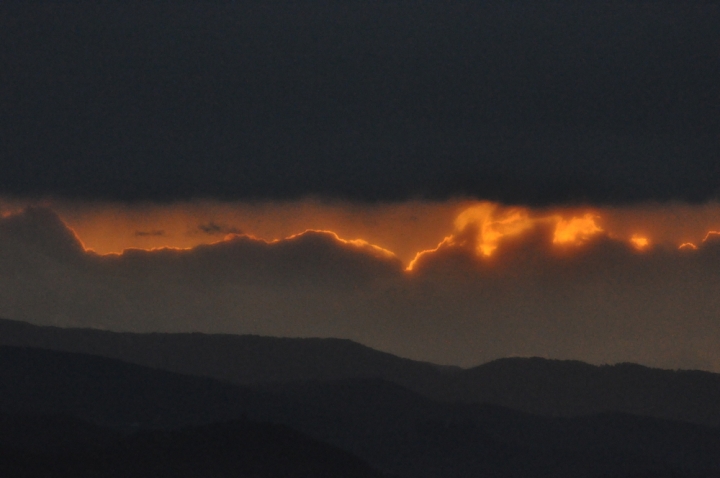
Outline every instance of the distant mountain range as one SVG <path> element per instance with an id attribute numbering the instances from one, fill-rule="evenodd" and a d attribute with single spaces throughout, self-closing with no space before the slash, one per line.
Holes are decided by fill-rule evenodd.
<path id="1" fill-rule="evenodd" d="M 182 334 L 129 334 L 32 326 L 4 320 L 0 324 L 0 339 L 15 346 L 0 346 L 0 475 L 12 477 L 81 477 L 180 476 L 209 478 L 229 476 L 271 478 L 308 476 L 430 478 L 511 477 L 535 478 L 666 477 L 720 477 L 720 428 L 708 421 L 718 410 L 717 376 L 709 373 L 661 371 L 629 364 L 610 367 L 536 359 L 508 359 L 465 370 L 409 361 L 343 340 L 283 339 Z M 466 400 L 485 388 L 484 393 L 499 403 Z M 683 422 L 656 416 L 664 413 L 691 417 Z M 532 407 L 560 412 L 527 414 Z M 610 389 L 600 397 L 591 396 L 604 384 Z M 437 399 L 441 385 L 446 387 L 447 400 Z M 644 416 L 626 412 L 644 406 Z"/>
<path id="2" fill-rule="evenodd" d="M 0 344 L 97 355 L 171 372 L 210 378 L 229 383 L 257 387 L 264 383 L 358 379 L 377 379 L 394 383 L 436 401 L 492 404 L 539 415 L 569 417 L 609 412 L 618 412 L 712 426 L 720 426 L 720 375 L 702 371 L 674 371 L 653 369 L 633 364 L 594 366 L 580 362 L 524 358 L 501 359 L 470 369 L 442 366 L 409 360 L 371 349 L 348 340 L 280 338 L 249 336 L 190 334 L 141 334 L 36 326 L 21 322 L 0 320 Z"/>
<path id="3" fill-rule="evenodd" d="M 197 473 L 177 476 L 227 476 L 225 467 L 214 471 L 204 467 L 214 455 L 199 445 L 213 439 L 225 445 L 226 459 L 231 458 L 236 434 L 247 437 L 277 424 L 299 431 L 287 446 L 292 456 L 298 456 L 294 448 L 318 441 L 329 444 L 316 463 L 309 459 L 308 469 L 322 469 L 337 453 L 358 472 L 316 476 L 377 476 L 363 462 L 383 473 L 410 478 L 498 476 L 505 477 L 619 477 L 654 476 L 710 477 L 720 475 L 720 429 L 611 412 L 569 419 L 535 416 L 496 406 L 433 401 L 397 385 L 379 379 L 353 379 L 278 383 L 252 388 L 158 370 L 96 356 L 18 347 L 0 347 L 0 413 L 14 418 L 15 426 L 4 426 L 0 432 L 5 456 L 0 464 L 2 476 L 132 476 L 151 469 L 154 476 L 170 476 L 180 462 Z M 244 475 L 242 459 L 228 465 L 239 476 L 307 476 L 291 472 L 278 475 L 271 469 L 256 475 Z M 254 454 L 258 466 L 280 459 L 286 452 L 265 450 Z M 128 462 L 141 464 L 115 475 L 99 464 Z M 254 432 L 242 424 L 249 420 L 257 425 Z M 19 469 L 32 470 L 30 474 L 14 474 Z M 82 421 L 77 426 L 66 417 Z M 71 470 L 66 475 L 56 470 Z"/>

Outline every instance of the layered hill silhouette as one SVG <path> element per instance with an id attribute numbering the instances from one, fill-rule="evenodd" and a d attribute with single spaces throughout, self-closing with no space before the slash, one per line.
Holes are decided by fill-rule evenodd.
<path id="1" fill-rule="evenodd" d="M 2 427 L 2 433 L 35 433 L 46 442 L 26 436 L 21 440 L 7 435 L 1 443 L 26 443 L 5 456 L 6 476 L 64 476 L 42 474 L 43 463 L 61 463 L 60 470 L 77 470 L 76 476 L 136 476 L 142 471 L 157 476 L 226 476 L 222 462 L 242 476 L 245 464 L 233 460 L 233 445 L 245 440 L 262 442 L 264 434 L 290 427 L 298 432 L 292 450 L 317 441 L 329 444 L 314 456 L 334 461 L 332 447 L 345 451 L 338 459 L 360 473 L 373 473 L 361 461 L 382 472 L 408 478 L 499 476 L 547 477 L 656 476 L 711 477 L 720 474 L 720 429 L 613 412 L 573 418 L 542 417 L 491 405 L 439 402 L 392 383 L 372 378 L 319 381 L 294 381 L 270 383 L 250 388 L 203 377 L 183 375 L 91 355 L 7 346 L 0 347 L 0 413 L 21 421 L 30 416 L 32 426 Z M 171 475 L 176 463 L 187 463 L 186 469 L 201 470 L 218 460 L 218 474 Z M 106 474 L 105 463 L 127 464 L 127 474 Z M 263 447 L 256 455 L 259 465 L 274 460 L 271 450 Z M 229 448 L 218 451 L 201 445 L 215 441 Z M 265 467 L 257 476 L 306 476 L 299 474 L 275 475 Z M 109 437 L 99 439 L 99 428 L 110 429 Z M 68 425 L 69 420 L 80 420 L 88 424 Z M 265 422 L 258 430 L 248 423 Z M 57 432 L 58 427 L 70 430 L 67 434 Z M 366 476 L 340 473 L 334 476 Z"/>
<path id="2" fill-rule="evenodd" d="M 150 334 L 120 333 L 88 329 L 71 329 L 38 326 L 16 321 L 0 320 L 0 345 L 24 346 L 96 355 L 177 373 L 211 378 L 225 382 L 257 388 L 261 384 L 313 380 L 378 379 L 393 383 L 438 401 L 493 404 L 539 415 L 569 417 L 608 412 L 618 412 L 720 427 L 720 375 L 707 372 L 658 370 L 633 364 L 594 366 L 580 362 L 524 358 L 501 359 L 470 369 L 447 367 L 401 358 L 363 346 L 348 340 L 279 338 L 252 336 L 189 334 Z"/>
<path id="3" fill-rule="evenodd" d="M 0 423 L 11 426 L 0 431 L 3 449 L 0 459 L 0 475 L 5 476 L 41 476 L 49 478 L 156 477 L 198 478 L 231 477 L 274 478 L 292 477 L 303 478 L 329 478 L 333 477 L 362 478 L 379 478 L 386 476 L 372 469 L 363 461 L 346 452 L 308 437 L 285 426 L 242 419 L 223 423 L 172 430 L 144 430 L 124 436 L 113 430 L 99 428 L 84 422 L 63 417 L 43 416 L 0 416 Z M 36 442 L 39 438 L 43 441 L 41 447 Z"/>

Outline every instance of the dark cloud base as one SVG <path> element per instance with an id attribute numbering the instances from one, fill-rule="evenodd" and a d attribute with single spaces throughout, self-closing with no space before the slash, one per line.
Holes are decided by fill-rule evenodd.
<path id="1" fill-rule="evenodd" d="M 270 243 L 244 236 L 186 250 L 134 250 L 102 256 L 84 250 L 80 242 L 53 212 L 41 208 L 0 218 L 0 317 L 47 325 L 90 327 L 122 331 L 205 332 L 300 337 L 343 337 L 402 356 L 441 363 L 469 366 L 506 356 L 540 356 L 600 363 L 633 362 L 666 368 L 695 368 L 720 372 L 720 279 L 720 235 L 712 235 L 695 250 L 653 248 L 641 253 L 624 243 L 599 235 L 584 246 L 563 248 L 550 245 L 550 231 L 543 226 L 501 244 L 490 258 L 477 257 L 472 240 L 424 255 L 409 273 L 398 259 L 367 245 L 351 245 L 329 233 L 311 232 Z"/>
<path id="2" fill-rule="evenodd" d="M 535 205 L 571 202 L 615 203 L 678 199 L 695 202 L 718 198 L 720 183 L 720 88 L 720 7 L 717 2 L 658 1 L 654 2 L 532 2 L 356 1 L 303 3 L 265 0 L 236 2 L 2 2 L 0 14 L 0 194 L 133 201 L 159 201 L 201 197 L 232 199 L 288 199 L 310 196 L 376 201 L 464 196 Z"/>

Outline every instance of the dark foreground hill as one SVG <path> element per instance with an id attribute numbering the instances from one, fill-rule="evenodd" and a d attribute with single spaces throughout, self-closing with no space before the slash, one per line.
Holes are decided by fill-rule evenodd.
<path id="1" fill-rule="evenodd" d="M 275 478 L 380 478 L 384 475 L 370 468 L 366 463 L 347 452 L 310 438 L 285 426 L 251 421 L 245 419 L 177 430 L 140 431 L 123 437 L 113 430 L 103 430 L 81 421 L 42 416 L 0 417 L 1 422 L 11 422 L 17 426 L 0 430 L 0 439 L 4 445 L 0 460 L 0 475 L 6 477 L 84 478 L 135 478 L 139 477 L 208 478 L 222 477 Z M 42 449 L 33 443 L 34 439 L 44 441 Z M 90 429 L 96 442 L 86 440 Z M 55 447 L 45 435 L 54 437 Z M 60 438 L 67 433 L 76 439 Z M 40 421 L 44 427 L 37 426 Z"/>
<path id="2" fill-rule="evenodd" d="M 0 412 L 48 415 L 68 415 L 106 427 L 133 429 L 137 427 L 158 428 L 189 426 L 239 418 L 247 410 L 261 405 L 274 406 L 272 396 L 207 378 L 186 376 L 139 366 L 101 357 L 28 348 L 0 347 Z"/>
<path id="3" fill-rule="evenodd" d="M 42 455 L 56 453 L 71 453 L 96 447 L 110 446 L 123 437 L 123 433 L 116 430 L 101 427 L 68 415 L 47 415 L 22 413 L 14 410 L 12 414 L 0 413 L 0 448 L 3 452 L 0 457 L 20 454 L 33 455 Z"/>
<path id="4" fill-rule="evenodd" d="M 542 415 L 568 417 L 609 412 L 619 412 L 720 427 L 720 375 L 706 372 L 658 370 L 631 364 L 597 367 L 580 362 L 520 358 L 502 359 L 467 370 L 412 361 L 374 350 L 348 340 L 330 339 L 299 339 L 246 336 L 191 334 L 140 334 L 35 326 L 17 321 L 0 320 L 0 345 L 25 346 L 97 355 L 178 373 L 212 378 L 231 383 L 254 386 L 264 382 L 322 381 L 367 378 L 379 379 L 397 384 L 433 399 L 447 402 L 488 403 Z"/>
<path id="5" fill-rule="evenodd" d="M 166 444 L 183 459 L 204 461 L 204 450 L 198 443 L 218 439 L 220 444 L 233 443 L 233 435 L 223 435 L 226 425 L 208 426 L 214 422 L 246 422 L 243 418 L 283 425 L 356 456 L 377 470 L 407 478 L 467 478 L 481 476 L 538 478 L 565 477 L 583 478 L 652 476 L 701 477 L 720 476 L 720 430 L 696 425 L 613 413 L 574 418 L 554 418 L 531 415 L 496 406 L 438 402 L 391 383 L 375 379 L 356 379 L 275 383 L 254 390 L 201 377 L 185 376 L 94 356 L 24 348 L 0 347 L 0 412 L 14 417 L 40 414 L 69 416 L 116 430 L 113 435 L 140 432 L 120 448 L 106 446 L 99 456 L 89 442 L 103 443 L 94 426 L 82 426 L 67 434 L 57 433 L 57 419 L 47 425 L 49 432 L 43 431 L 42 421 L 18 429 L 44 436 L 45 444 L 26 436 L 23 440 L 7 438 L 1 443 L 35 443 L 32 456 L 13 453 L 15 470 L 33 470 L 49 460 L 77 470 L 93 470 L 95 461 L 72 461 L 79 457 L 97 457 L 101 463 L 129 462 L 146 463 L 138 469 L 151 470 L 152 460 L 138 451 L 158 444 L 157 454 L 163 455 Z M 68 442 L 89 451 L 72 454 Z M 43 476 L 43 474 L 6 474 L 2 476 Z"/>

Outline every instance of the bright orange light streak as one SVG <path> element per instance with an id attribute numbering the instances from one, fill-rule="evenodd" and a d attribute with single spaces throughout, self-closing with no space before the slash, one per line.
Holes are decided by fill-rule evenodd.
<path id="1" fill-rule="evenodd" d="M 692 250 L 697 250 L 698 248 L 694 243 L 686 242 L 687 243 L 682 243 L 679 247 L 680 250 L 687 250 L 685 249 Z"/>
<path id="2" fill-rule="evenodd" d="M 720 231 L 708 231 L 708 232 L 703 240 L 704 243 L 710 239 L 715 239 L 720 238 Z"/>
<path id="3" fill-rule="evenodd" d="M 330 235 L 335 240 L 340 243 L 352 246 L 361 249 L 365 249 L 388 258 L 397 258 L 396 254 L 389 250 L 373 244 L 363 239 L 355 239 L 349 240 L 341 238 L 335 232 L 327 230 L 308 229 L 300 233 L 294 234 L 283 239 L 277 239 L 270 241 L 263 241 L 269 243 L 276 243 L 282 240 L 290 240 L 298 238 L 308 233 L 317 233 Z M 231 237 L 235 237 L 237 235 L 231 235 Z"/>
<path id="4" fill-rule="evenodd" d="M 415 257 L 409 263 L 405 270 L 408 271 L 412 271 L 417 263 L 419 259 L 426 255 L 434 253 L 438 251 L 441 247 L 454 244 L 454 238 L 452 235 L 444 238 L 435 248 L 421 251 L 417 253 Z"/>

